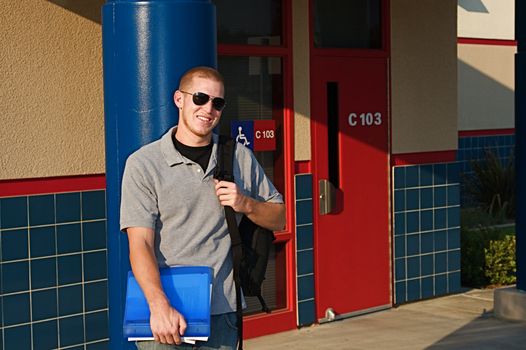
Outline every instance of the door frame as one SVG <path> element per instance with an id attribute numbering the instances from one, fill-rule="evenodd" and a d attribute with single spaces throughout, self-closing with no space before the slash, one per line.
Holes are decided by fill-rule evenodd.
<path id="1" fill-rule="evenodd" d="M 391 102 L 390 35 L 390 0 L 382 0 L 381 17 L 382 15 L 382 47 L 379 49 L 352 49 L 330 48 L 316 48 L 314 45 L 314 21 L 313 17 L 314 11 L 314 0 L 309 0 L 309 36 L 311 96 L 316 97 L 312 94 L 314 81 L 313 74 L 317 67 L 315 66 L 316 58 L 328 57 L 351 58 L 383 58 L 386 60 L 387 70 L 386 84 L 387 94 L 387 158 L 386 163 L 387 168 L 388 206 L 388 225 L 389 253 L 389 304 L 349 313 L 344 315 L 337 316 L 336 319 L 348 317 L 379 310 L 391 307 L 393 303 L 393 259 L 392 234 L 393 220 L 391 211 L 392 205 L 392 178 L 390 161 L 392 145 Z M 311 157 L 313 177 L 313 231 L 315 243 L 320 235 L 318 221 L 320 216 L 319 211 L 319 204 L 316 196 L 318 193 L 318 178 L 315 174 L 319 158 L 317 151 L 319 146 L 314 123 L 317 123 L 317 119 L 311 115 Z M 314 263 L 315 293 L 318 294 L 319 285 L 317 281 L 318 271 L 318 258 L 315 245 Z M 316 304 L 315 313 L 315 317 L 322 323 L 330 320 L 318 317 L 318 307 Z M 315 302 L 317 305 L 319 301 L 315 294 Z M 310 111 L 314 111 L 312 107 Z"/>
<path id="2" fill-rule="evenodd" d="M 263 312 L 243 317 L 244 329 L 244 339 L 248 339 L 293 329 L 297 327 L 296 278 L 295 230 L 294 185 L 294 141 L 293 104 L 292 29 L 292 0 L 282 0 L 282 43 L 278 46 L 265 46 L 242 44 L 230 44 L 218 43 L 218 56 L 254 56 L 279 57 L 282 61 L 283 91 L 283 109 L 282 138 L 283 142 L 281 155 L 283 167 L 277 171 L 282 174 L 286 207 L 286 226 L 284 230 L 275 233 L 276 239 L 274 244 L 284 244 L 285 257 L 284 266 L 286 277 L 279 280 L 284 280 L 286 292 L 284 296 L 286 308 L 272 311 L 269 315 Z"/>

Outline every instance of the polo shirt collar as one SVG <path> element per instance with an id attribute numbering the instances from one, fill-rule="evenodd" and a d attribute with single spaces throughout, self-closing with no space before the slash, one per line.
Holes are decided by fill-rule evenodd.
<path id="1" fill-rule="evenodd" d="M 175 147 L 172 140 L 172 135 L 178 126 L 174 126 L 167 132 L 161 137 L 160 142 L 161 151 L 165 160 L 170 167 L 172 166 L 190 162 L 185 158 L 180 153 Z M 213 133 L 212 138 L 213 144 L 211 157 L 209 163 L 214 163 L 215 166 L 216 158 L 218 138 L 218 135 L 214 134 Z"/>

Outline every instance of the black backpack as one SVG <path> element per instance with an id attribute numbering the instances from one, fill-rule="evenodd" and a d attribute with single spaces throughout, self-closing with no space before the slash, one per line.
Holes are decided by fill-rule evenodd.
<path id="1" fill-rule="evenodd" d="M 242 289 L 244 296 L 253 296 L 258 297 L 262 307 L 262 311 L 270 314 L 270 310 L 267 306 L 261 294 L 261 286 L 265 277 L 269 254 L 272 245 L 275 238 L 273 232 L 267 229 L 261 227 L 252 222 L 248 217 L 243 216 L 239 226 L 237 224 L 234 210 L 230 207 L 225 207 L 225 215 L 232 243 L 232 251 L 234 279 L 236 288 L 237 322 L 239 343 L 238 348 L 239 350 L 243 349 L 243 335 L 241 295 L 240 290 Z M 234 182 L 233 169 L 234 154 L 236 142 L 231 138 L 220 134 L 217 153 L 217 165 L 214 177 L 219 180 Z"/>

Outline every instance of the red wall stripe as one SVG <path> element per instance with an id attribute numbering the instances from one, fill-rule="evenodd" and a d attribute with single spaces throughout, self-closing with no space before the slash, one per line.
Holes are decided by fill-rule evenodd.
<path id="1" fill-rule="evenodd" d="M 311 167 L 311 162 L 309 161 L 296 161 L 295 164 L 295 174 L 299 174 L 310 173 L 312 172 Z"/>
<path id="2" fill-rule="evenodd" d="M 473 38 L 457 38 L 457 43 L 460 44 L 468 44 L 485 45 L 506 46 L 517 46 L 517 41 L 515 40 L 493 39 Z"/>
<path id="3" fill-rule="evenodd" d="M 398 154 L 393 154 L 391 157 L 391 163 L 393 166 L 414 165 L 421 164 L 438 163 L 451 162 L 456 161 L 456 150 L 451 150 L 447 151 L 425 152 L 414 153 Z"/>
<path id="4" fill-rule="evenodd" d="M 74 176 L 66 177 L 58 177 L 30 179 L 4 180 L 0 181 L 0 197 L 7 197 L 54 193 L 69 192 L 106 189 L 106 180 L 104 174 L 99 174 L 97 175 Z"/>
<path id="5" fill-rule="evenodd" d="M 511 135 L 515 134 L 515 129 L 513 128 L 509 128 L 511 129 L 500 129 L 478 130 L 467 130 L 459 131 L 459 137 L 481 136 L 485 136 L 504 135 Z"/>

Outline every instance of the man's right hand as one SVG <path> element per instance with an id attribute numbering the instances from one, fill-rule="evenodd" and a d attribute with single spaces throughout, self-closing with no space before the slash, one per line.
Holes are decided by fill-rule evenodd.
<path id="1" fill-rule="evenodd" d="M 150 325 L 155 341 L 166 344 L 174 344 L 178 345 L 181 344 L 181 336 L 183 336 L 187 326 L 186 322 L 182 314 L 172 307 L 170 305 L 168 301 L 165 301 L 150 305 L 150 310 L 151 314 L 150 319 Z"/>

